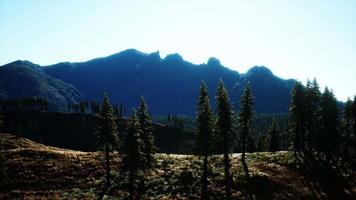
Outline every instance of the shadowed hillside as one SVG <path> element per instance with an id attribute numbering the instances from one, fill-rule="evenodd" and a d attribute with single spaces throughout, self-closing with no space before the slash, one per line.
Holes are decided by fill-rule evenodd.
<path id="1" fill-rule="evenodd" d="M 84 98 L 91 100 L 99 100 L 105 90 L 111 94 L 111 99 L 115 102 L 122 102 L 130 108 L 135 104 L 140 95 L 143 95 L 151 106 L 153 114 L 168 114 L 172 113 L 193 116 L 198 91 L 198 87 L 202 79 L 204 79 L 209 89 L 210 94 L 214 94 L 216 90 L 216 86 L 220 78 L 225 82 L 226 86 L 232 97 L 232 101 L 237 105 L 240 104 L 238 100 L 247 81 L 251 81 L 256 99 L 256 111 L 260 113 L 278 113 L 287 111 L 290 93 L 295 80 L 284 80 L 273 75 L 271 71 L 264 67 L 255 67 L 245 74 L 241 74 L 222 65 L 218 59 L 214 58 L 210 58 L 206 64 L 202 64 L 196 65 L 184 60 L 179 54 L 171 54 L 162 59 L 158 52 L 148 54 L 140 52 L 134 49 L 131 49 L 106 57 L 79 63 L 61 63 L 45 67 L 44 71 L 50 75 L 73 85 L 85 94 Z"/>
<path id="2" fill-rule="evenodd" d="M 0 130 L 16 134 L 16 135 L 31 139 L 37 142 L 47 145 L 76 150 L 85 151 L 95 151 L 98 149 L 95 135 L 99 122 L 98 115 L 94 114 L 66 113 L 42 112 L 4 112 L 0 114 L 5 117 L 3 126 Z M 194 133 L 183 130 L 172 126 L 168 126 L 161 124 L 153 124 L 153 131 L 155 139 L 155 145 L 159 148 L 159 152 L 168 153 L 188 154 L 193 153 L 193 147 L 195 139 Z M 126 117 L 118 119 L 118 123 L 119 133 L 121 136 L 126 134 L 127 130 L 127 119 Z"/>
<path id="3" fill-rule="evenodd" d="M 76 102 L 80 100 L 81 96 L 80 92 L 71 85 L 66 83 L 61 80 L 52 77 L 43 72 L 43 68 L 40 66 L 27 61 L 16 61 L 0 67 L 0 98 L 27 97 L 35 97 L 47 99 L 49 100 L 49 109 L 53 110 L 64 109 L 67 107 L 67 103 L 72 103 Z"/>

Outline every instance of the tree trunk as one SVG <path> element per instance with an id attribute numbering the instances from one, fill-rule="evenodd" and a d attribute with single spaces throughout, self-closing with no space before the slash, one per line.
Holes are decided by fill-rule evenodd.
<path id="1" fill-rule="evenodd" d="M 129 173 L 129 198 L 130 200 L 134 200 L 135 199 L 134 196 L 135 198 L 134 191 L 134 176 L 133 171 L 132 169 Z"/>
<path id="2" fill-rule="evenodd" d="M 356 159 L 356 117 L 354 114 L 354 156 Z"/>
<path id="3" fill-rule="evenodd" d="M 204 156 L 203 170 L 202 185 L 202 196 L 201 194 L 202 200 L 206 200 L 208 199 L 207 188 L 207 172 L 208 158 L 206 153 Z"/>
<path id="4" fill-rule="evenodd" d="M 247 122 L 244 122 L 244 124 L 242 136 L 242 160 L 245 161 L 246 144 L 247 130 Z"/>
<path id="5" fill-rule="evenodd" d="M 349 120 L 346 121 L 345 134 L 345 141 L 344 154 L 345 158 L 348 158 L 348 154 L 349 138 Z"/>
<path id="6" fill-rule="evenodd" d="M 242 138 L 242 157 L 241 158 L 244 162 L 245 158 L 246 144 L 246 143 L 245 139 L 246 141 L 245 133 L 243 133 Z"/>
<path id="7" fill-rule="evenodd" d="M 303 132 L 301 132 L 301 150 L 304 151 L 305 151 L 305 133 Z"/>
<path id="8" fill-rule="evenodd" d="M 229 158 L 228 145 L 228 141 L 227 132 L 225 132 L 224 135 L 224 160 L 225 184 L 226 199 L 230 200 L 229 199 L 231 198 L 231 193 L 230 176 L 230 163 Z"/>
<path id="9" fill-rule="evenodd" d="M 109 147 L 107 143 L 105 146 L 105 150 L 106 166 L 106 187 L 109 188 L 111 184 L 110 181 L 110 160 Z"/>

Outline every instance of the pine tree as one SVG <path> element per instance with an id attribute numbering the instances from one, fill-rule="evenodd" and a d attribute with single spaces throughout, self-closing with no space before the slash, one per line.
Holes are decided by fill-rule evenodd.
<path id="1" fill-rule="evenodd" d="M 255 137 L 256 139 L 256 134 L 254 129 L 250 129 L 249 132 L 248 136 L 247 134 L 246 148 L 246 152 L 252 153 L 257 151 L 257 145 L 255 139 L 256 141 Z"/>
<path id="2" fill-rule="evenodd" d="M 304 87 L 300 82 L 296 82 L 293 89 L 290 110 L 290 129 L 292 136 L 293 145 L 293 149 L 295 154 L 301 152 L 299 151 L 304 150 L 304 146 L 305 126 L 304 128 L 305 122 L 305 103 L 304 105 L 305 91 Z"/>
<path id="3" fill-rule="evenodd" d="M 257 138 L 256 151 L 258 152 L 262 152 L 266 151 L 266 144 L 264 136 L 263 136 L 260 132 Z"/>
<path id="4" fill-rule="evenodd" d="M 128 132 L 126 136 L 122 147 L 123 151 L 123 156 L 122 160 L 121 171 L 128 174 L 129 193 L 130 193 L 129 199 L 133 200 L 134 199 L 138 199 L 141 191 L 143 180 L 143 174 L 145 166 L 144 162 L 145 160 L 145 155 L 142 150 L 144 146 L 142 139 L 140 138 L 141 132 L 140 125 L 134 109 L 132 115 L 129 121 L 128 128 Z"/>
<path id="5" fill-rule="evenodd" d="M 118 104 L 114 104 L 116 105 L 113 105 L 113 109 L 116 116 L 119 118 L 119 108 Z"/>
<path id="6" fill-rule="evenodd" d="M 198 101 L 198 107 L 196 117 L 197 131 L 196 129 L 197 139 L 197 149 L 199 155 L 203 156 L 203 168 L 202 185 L 201 198 L 205 200 L 209 198 L 207 187 L 208 181 L 207 183 L 208 169 L 208 156 L 211 155 L 211 149 L 212 139 L 214 127 L 214 121 L 213 114 L 210 103 L 207 87 L 204 81 L 202 81 L 200 89 L 200 93 Z"/>
<path id="7" fill-rule="evenodd" d="M 1 131 L 4 125 L 4 118 L 1 114 L 0 117 L 0 129 Z"/>
<path id="8" fill-rule="evenodd" d="M 79 109 L 81 114 L 85 114 L 86 113 L 87 105 L 86 101 L 83 101 L 79 102 Z"/>
<path id="9" fill-rule="evenodd" d="M 268 131 L 269 135 L 269 151 L 273 152 L 281 150 L 280 149 L 280 144 L 279 140 L 280 134 L 278 129 L 277 124 L 275 119 L 273 119 L 272 124 L 270 126 Z"/>
<path id="10" fill-rule="evenodd" d="M 345 157 L 347 157 L 349 156 L 348 152 L 349 144 L 350 135 L 352 123 L 352 108 L 353 104 L 351 100 L 348 97 L 347 103 L 346 101 L 343 113 L 344 128 L 345 132 L 344 138 L 345 140 L 344 152 L 343 152 Z"/>
<path id="11" fill-rule="evenodd" d="M 7 168 L 6 163 L 6 158 L 4 154 L 2 153 L 0 153 L 0 180 L 5 180 L 5 184 L 7 179 L 8 180 Z M 3 141 L 1 137 L 0 139 L 0 151 L 4 150 L 3 143 Z M 2 118 L 0 118 L 0 119 L 0 127 L 2 124 L 1 122 Z M 1 130 L 1 126 L 0 128 Z"/>
<path id="12" fill-rule="evenodd" d="M 91 104 L 91 110 L 93 114 L 96 114 L 100 112 L 100 107 L 98 102 L 94 101 L 92 101 Z"/>
<path id="13" fill-rule="evenodd" d="M 321 132 L 319 135 L 319 143 L 320 149 L 322 152 L 329 153 L 335 152 L 337 148 L 339 136 L 338 135 L 337 129 L 338 123 L 338 116 L 337 101 L 332 91 L 331 91 L 326 87 L 322 95 L 321 102 Z"/>
<path id="14" fill-rule="evenodd" d="M 249 136 L 249 132 L 251 127 L 250 124 L 252 116 L 252 109 L 253 99 L 251 89 L 249 83 L 248 83 L 241 98 L 241 104 L 239 116 L 239 127 L 241 135 L 242 149 L 242 155 L 241 159 L 244 161 L 245 160 L 246 144 L 246 140 L 247 140 Z"/>
<path id="15" fill-rule="evenodd" d="M 157 148 L 154 144 L 154 137 L 152 131 L 153 130 L 152 125 L 152 120 L 150 115 L 148 112 L 148 107 L 145 102 L 144 98 L 141 96 L 139 108 L 138 106 L 137 111 L 137 115 L 139 122 L 141 133 L 141 138 L 144 145 L 143 149 L 142 150 L 145 156 L 145 161 L 144 163 L 147 170 L 151 169 L 155 164 L 155 159 L 154 154 L 156 153 L 157 149 Z"/>
<path id="16" fill-rule="evenodd" d="M 110 151 L 117 147 L 118 143 L 118 132 L 115 115 L 109 100 L 109 96 L 105 93 L 104 96 L 102 109 L 100 115 L 100 125 L 97 132 L 96 133 L 97 138 L 97 142 L 99 146 L 104 148 L 105 152 L 106 170 L 106 185 L 107 189 L 111 184 L 110 179 Z"/>
<path id="17" fill-rule="evenodd" d="M 309 150 L 316 149 L 316 138 L 319 133 L 320 119 L 319 120 L 320 111 L 321 95 L 320 91 L 319 86 L 316 79 L 314 78 L 313 83 L 308 80 L 306 85 L 305 92 L 305 106 L 306 106 L 305 110 L 306 114 L 305 116 L 306 122 L 305 124 L 306 128 L 306 148 Z"/>
<path id="18" fill-rule="evenodd" d="M 231 184 L 230 169 L 229 148 L 229 140 L 231 132 L 232 124 L 232 110 L 229 97 L 224 85 L 223 81 L 220 79 L 218 86 L 216 97 L 217 103 L 217 128 L 221 137 L 223 138 L 223 145 L 224 163 L 225 185 L 226 199 L 230 199 L 231 197 Z"/>

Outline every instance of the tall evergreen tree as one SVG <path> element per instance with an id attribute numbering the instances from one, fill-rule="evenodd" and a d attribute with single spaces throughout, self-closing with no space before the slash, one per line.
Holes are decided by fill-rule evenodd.
<path id="1" fill-rule="evenodd" d="M 332 91 L 331 91 L 326 87 L 322 95 L 321 102 L 321 132 L 319 135 L 319 143 L 320 149 L 322 152 L 329 153 L 335 152 L 336 148 L 337 150 L 338 142 L 339 138 L 337 130 L 338 122 L 338 116 L 337 101 Z"/>
<path id="2" fill-rule="evenodd" d="M 344 131 L 345 134 L 344 135 L 345 144 L 344 148 L 344 152 L 343 152 L 345 157 L 347 157 L 349 156 L 348 151 L 349 147 L 349 143 L 351 131 L 352 123 L 352 108 L 353 104 L 351 100 L 348 97 L 347 103 L 346 101 L 343 113 Z"/>
<path id="3" fill-rule="evenodd" d="M 253 99 L 251 89 L 249 83 L 248 83 L 241 98 L 241 103 L 239 117 L 239 128 L 241 133 L 242 151 L 242 159 L 244 162 L 245 158 L 246 146 L 246 141 L 249 135 L 250 128 L 251 128 L 250 124 L 252 116 L 252 109 Z"/>
<path id="4" fill-rule="evenodd" d="M 225 186 L 226 199 L 230 199 L 231 197 L 231 186 L 230 167 L 229 150 L 230 152 L 229 145 L 229 140 L 231 132 L 232 124 L 232 110 L 228 93 L 225 87 L 223 82 L 220 78 L 218 85 L 216 97 L 217 103 L 217 128 L 219 132 L 223 139 L 223 144 L 224 164 Z"/>
<path id="5" fill-rule="evenodd" d="M 320 119 L 319 120 L 320 113 L 321 93 L 316 79 L 314 78 L 313 82 L 308 81 L 306 85 L 305 94 L 305 106 L 306 106 L 305 110 L 305 114 L 306 124 L 305 122 L 306 130 L 306 148 L 310 150 L 315 149 L 316 147 L 316 138 L 319 133 Z"/>
<path id="6" fill-rule="evenodd" d="M 274 118 L 270 126 L 268 131 L 269 135 L 269 151 L 273 152 L 281 150 L 280 149 L 280 141 L 279 143 L 280 134 L 279 130 L 277 126 L 276 120 Z"/>
<path id="7" fill-rule="evenodd" d="M 140 198 L 141 187 L 143 182 L 143 174 L 145 166 L 144 161 L 145 163 L 145 155 L 142 150 L 144 146 L 143 142 L 140 136 L 141 132 L 140 125 L 134 109 L 132 115 L 129 121 L 128 128 L 128 132 L 126 136 L 122 147 L 123 151 L 123 155 L 121 169 L 122 172 L 128 173 L 129 195 L 130 193 L 129 199 L 133 200 Z"/>
<path id="8" fill-rule="evenodd" d="M 248 135 L 247 134 L 246 147 L 246 152 L 252 153 L 257 151 L 256 136 L 256 130 L 254 129 L 250 129 Z"/>
<path id="9" fill-rule="evenodd" d="M 304 106 L 305 91 L 304 87 L 300 82 L 296 82 L 292 91 L 292 96 L 290 110 L 290 120 L 289 124 L 291 133 L 292 134 L 293 148 L 295 154 L 301 152 L 299 151 L 304 150 L 304 145 L 305 127 L 304 129 L 305 121 L 305 104 Z"/>
<path id="10" fill-rule="evenodd" d="M 203 156 L 203 168 L 202 185 L 201 198 L 205 200 L 209 198 L 207 187 L 208 181 L 207 183 L 208 169 L 208 157 L 211 153 L 211 149 L 212 139 L 214 128 L 214 119 L 213 114 L 210 103 L 207 87 L 204 81 L 202 81 L 200 89 L 200 93 L 198 101 L 198 107 L 196 117 L 197 131 L 196 129 L 197 139 L 197 149 L 199 155 Z"/>
<path id="11" fill-rule="evenodd" d="M 100 125 L 96 133 L 97 138 L 97 142 L 99 146 L 104 148 L 105 152 L 106 174 L 106 185 L 107 189 L 111 184 L 110 175 L 110 151 L 113 151 L 116 146 L 117 148 L 118 142 L 118 131 L 116 122 L 116 118 L 112 107 L 109 100 L 109 97 L 105 92 L 104 96 L 102 109 L 100 115 Z"/>
<path id="12" fill-rule="evenodd" d="M 144 145 L 142 150 L 145 156 L 145 160 L 144 163 L 145 167 L 147 170 L 152 168 L 153 167 L 155 163 L 155 159 L 154 154 L 156 153 L 157 149 L 157 148 L 154 144 L 154 137 L 152 131 L 153 130 L 152 125 L 152 120 L 150 115 L 148 112 L 148 107 L 145 102 L 144 98 L 141 96 L 139 108 L 138 106 L 137 111 L 137 115 L 140 127 L 141 133 L 141 137 L 143 144 Z"/>

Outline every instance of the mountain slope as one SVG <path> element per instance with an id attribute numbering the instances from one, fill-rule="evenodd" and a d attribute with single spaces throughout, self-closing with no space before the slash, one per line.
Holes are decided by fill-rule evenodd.
<path id="1" fill-rule="evenodd" d="M 62 80 L 56 79 L 44 73 L 42 67 L 27 61 L 16 61 L 0 67 L 0 98 L 25 97 L 39 97 L 49 99 L 49 105 L 50 109 L 62 109 L 66 108 L 68 102 L 74 102 L 78 101 L 81 97 L 79 91 L 69 84 L 64 83 Z"/>
<path id="2" fill-rule="evenodd" d="M 278 113 L 287 112 L 289 107 L 291 91 L 294 85 L 295 80 L 285 80 L 275 76 L 269 69 L 264 66 L 260 67 L 255 66 L 250 69 L 246 74 L 241 75 L 239 82 L 242 86 L 244 86 L 249 82 L 250 82 L 253 92 L 255 99 L 254 98 L 255 103 L 254 107 L 256 111 L 266 113 Z M 239 87 L 237 87 L 237 93 L 239 97 L 243 94 L 244 87 Z"/>
<path id="3" fill-rule="evenodd" d="M 107 57 L 79 63 L 61 63 L 45 67 L 44 70 L 49 75 L 71 84 L 84 93 L 84 98 L 91 100 L 101 100 L 103 94 L 106 90 L 110 95 L 112 102 L 125 104 L 129 108 L 136 106 L 141 95 L 145 97 L 151 108 L 153 114 L 182 114 L 191 116 L 194 115 L 197 97 L 201 80 L 204 79 L 209 88 L 210 95 L 214 97 L 216 89 L 216 85 L 219 79 L 223 79 L 234 103 L 236 109 L 239 107 L 238 102 L 246 83 L 250 80 L 255 98 L 255 107 L 257 112 L 262 113 L 271 113 L 286 112 L 288 108 L 291 89 L 295 80 L 284 80 L 277 77 L 264 67 L 255 67 L 246 74 L 240 74 L 221 65 L 219 61 L 215 58 L 210 58 L 206 64 L 195 65 L 186 61 L 178 54 L 171 54 L 162 59 L 158 52 L 146 54 L 133 49 L 130 49 Z"/>
<path id="4" fill-rule="evenodd" d="M 160 57 L 159 52 L 148 54 L 132 49 L 128 50 L 106 57 L 94 59 L 86 62 L 72 63 L 66 62 L 44 67 L 25 61 L 16 61 L 0 67 L 0 98 L 4 98 L 24 96 L 34 96 L 46 98 L 50 101 L 50 108 L 57 110 L 65 110 L 68 102 L 73 103 L 82 100 L 90 100 L 101 101 L 104 92 L 108 92 L 113 103 L 122 103 L 127 107 L 125 115 L 130 112 L 131 108 L 137 106 L 140 96 L 144 96 L 154 115 L 178 114 L 183 115 L 194 116 L 200 83 L 204 79 L 209 89 L 212 104 L 215 105 L 215 98 L 216 86 L 220 78 L 225 82 L 226 87 L 230 94 L 234 109 L 239 109 L 239 100 L 246 85 L 250 81 L 254 97 L 254 108 L 257 113 L 280 113 L 287 112 L 290 100 L 290 93 L 295 81 L 282 79 L 276 76 L 267 67 L 253 67 L 247 73 L 242 74 L 221 65 L 218 59 L 210 58 L 206 64 L 196 65 L 186 61 L 178 54 L 167 55 L 164 59 Z"/>

